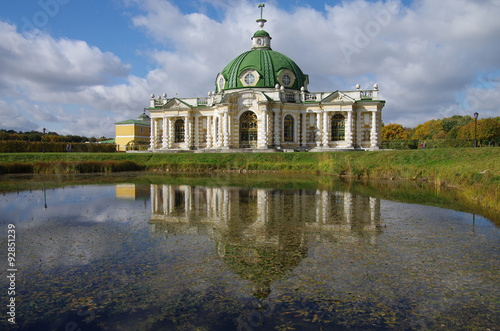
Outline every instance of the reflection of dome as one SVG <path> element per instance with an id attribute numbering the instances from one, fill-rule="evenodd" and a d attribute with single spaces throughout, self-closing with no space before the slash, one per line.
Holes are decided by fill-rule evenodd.
<path id="1" fill-rule="evenodd" d="M 217 77 L 216 82 L 217 91 L 241 88 L 253 87 L 262 88 L 274 88 L 277 84 L 288 89 L 300 90 L 304 86 L 307 90 L 307 77 L 293 60 L 282 54 L 276 51 L 271 50 L 270 43 L 271 37 L 265 30 L 259 30 L 252 36 L 253 44 L 252 49 L 239 55 L 228 64 Z"/>
<path id="2" fill-rule="evenodd" d="M 307 248 L 299 245 L 289 245 L 282 247 L 253 247 L 239 246 L 230 244 L 218 243 L 218 245 L 224 245 L 224 260 L 227 266 L 242 278 L 253 283 L 254 287 L 253 294 L 256 298 L 261 300 L 266 298 L 271 292 L 270 288 L 271 283 L 281 278 L 285 273 L 294 269 L 307 255 Z M 218 250 L 222 249 L 218 246 Z"/>

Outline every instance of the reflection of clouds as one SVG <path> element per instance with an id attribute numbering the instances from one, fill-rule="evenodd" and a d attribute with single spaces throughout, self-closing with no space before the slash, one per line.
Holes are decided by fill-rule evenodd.
<path id="1" fill-rule="evenodd" d="M 344 242 L 318 242 L 308 245 L 308 257 L 294 269 L 291 276 L 285 282 L 277 284 L 277 293 L 285 293 L 290 288 L 299 288 L 297 295 L 306 298 L 313 296 L 317 286 L 303 286 L 313 279 L 316 284 L 331 284 L 331 296 L 341 298 L 349 293 L 359 300 L 374 300 L 395 307 L 400 307 L 400 302 L 413 303 L 416 314 L 430 318 L 430 313 L 435 314 L 449 310 L 451 303 L 461 306 L 478 296 L 491 297 L 499 280 L 498 267 L 493 261 L 498 261 L 498 252 L 493 249 L 498 241 L 498 230 L 494 230 L 492 226 L 477 229 L 475 234 L 471 226 L 472 219 L 471 215 L 433 207 L 405 204 L 381 200 L 381 207 L 385 230 L 378 236 L 375 246 L 368 241 Z"/>
<path id="2" fill-rule="evenodd" d="M 256 302 L 251 295 L 274 307 L 267 317 L 270 324 L 272 318 L 290 317 L 290 311 L 310 309 L 310 313 L 333 320 L 342 314 L 354 320 L 360 317 L 359 311 L 364 310 L 366 315 L 395 312 L 406 318 L 417 316 L 424 321 L 435 321 L 436 315 L 457 316 L 447 312 L 454 308 L 462 309 L 479 297 L 490 307 L 495 304 L 498 283 L 498 246 L 499 230 L 481 218 L 477 218 L 478 227 L 472 228 L 472 215 L 430 207 L 397 203 L 340 192 L 308 190 L 228 189 L 181 186 L 153 185 L 151 206 L 143 201 L 117 200 L 114 189 L 106 186 L 49 190 L 49 209 L 44 211 L 40 192 L 13 194 L 0 197 L 0 207 L 8 207 L 4 200 L 9 200 L 26 215 L 43 215 L 42 219 L 28 219 L 19 223 L 20 270 L 33 281 L 25 290 L 50 292 L 57 286 L 71 288 L 88 281 L 96 286 L 75 290 L 74 298 L 92 297 L 92 291 L 110 291 L 123 309 L 123 317 L 139 306 L 152 310 L 167 307 L 173 317 L 178 312 L 212 310 L 214 318 L 223 318 L 237 310 L 253 314 Z M 118 292 L 110 280 L 115 272 L 125 278 Z M 103 315 L 98 322 L 112 325 L 116 315 L 106 319 Z M 30 294 L 26 302 L 40 302 L 40 298 Z M 410 328 L 426 329 L 416 321 Z M 86 188 L 90 190 L 80 198 L 79 191 Z M 165 320 L 165 315 L 157 314 L 154 318 Z"/>
<path id="3" fill-rule="evenodd" d="M 7 223 L 14 223 L 21 228 L 29 221 L 31 226 L 36 223 L 41 225 L 48 220 L 63 218 L 81 222 L 103 222 L 111 220 L 116 221 L 136 221 L 138 216 L 143 216 L 149 212 L 135 208 L 135 204 L 144 206 L 144 201 L 135 201 L 117 200 L 115 193 L 115 186 L 91 186 L 89 185 L 46 190 L 46 197 L 47 209 L 44 209 L 44 195 L 43 190 L 37 191 L 13 193 L 5 194 L 0 201 L 0 209 L 2 210 L 1 221 Z"/>
<path id="4" fill-rule="evenodd" d="M 149 208 L 144 209 L 146 201 L 137 201 L 117 200 L 115 192 L 115 186 L 93 186 L 89 185 L 46 190 L 47 209 L 44 209 L 44 195 L 43 190 L 4 194 L 0 200 L 1 218 L 2 223 L 14 223 L 23 256 L 20 262 L 24 266 L 40 264 L 45 268 L 63 265 L 82 265 L 87 264 L 96 259 L 117 254 L 120 250 L 123 239 L 117 236 L 120 232 L 124 231 L 123 226 L 138 230 L 142 227 L 147 228 L 145 220 L 149 220 Z"/>
<path id="5" fill-rule="evenodd" d="M 39 264 L 44 268 L 49 268 L 58 266 L 85 265 L 96 259 L 116 254 L 121 247 L 121 243 L 112 237 L 116 234 L 112 228 L 91 224 L 85 224 L 85 222 L 71 223 L 74 220 L 70 220 L 66 225 L 63 219 L 61 222 L 50 222 L 43 226 L 37 226 L 31 229 L 31 235 L 22 234 L 22 240 L 19 245 L 24 250 L 21 267 L 25 267 L 35 264 Z"/>

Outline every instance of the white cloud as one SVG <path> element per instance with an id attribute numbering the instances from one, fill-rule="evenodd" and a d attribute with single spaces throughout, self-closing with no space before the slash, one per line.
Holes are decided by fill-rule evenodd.
<path id="1" fill-rule="evenodd" d="M 22 35 L 16 31 L 16 27 L 7 23 L 0 22 L 0 68 L 2 68 L 1 85 L 20 89 L 29 94 L 33 94 L 35 99 L 41 96 L 44 92 L 69 91 L 75 92 L 89 85 L 104 84 L 111 83 L 115 77 L 122 77 L 126 76 L 130 68 L 122 63 L 118 57 L 108 52 L 102 52 L 95 47 L 89 46 L 85 41 L 62 39 L 56 40 L 44 33 Z"/>
<path id="2" fill-rule="evenodd" d="M 400 0 L 371 2 L 358 0 L 325 7 L 321 12 L 306 5 L 283 9 L 276 7 L 276 2 L 268 1 L 263 15 L 268 21 L 265 28 L 271 35 L 273 49 L 289 56 L 310 76 L 310 91 L 350 90 L 358 83 L 367 89 L 377 82 L 387 103 L 383 113 L 384 123 L 397 122 L 411 127 L 433 118 L 478 112 L 485 116 L 497 116 L 498 84 L 475 85 L 476 75 L 500 71 L 498 36 L 500 32 L 500 1 L 496 0 L 428 0 L 414 1 L 410 7 L 403 6 Z M 205 96 L 208 91 L 213 90 L 215 77 L 229 61 L 250 48 L 250 38 L 258 28 L 254 20 L 261 14 L 253 1 L 197 0 L 202 12 L 184 14 L 173 1 L 157 0 L 124 0 L 134 28 L 141 30 L 150 38 L 151 48 L 139 50 L 154 66 L 144 78 L 128 74 L 130 67 L 122 62 L 118 56 L 92 46 L 84 41 L 53 38 L 48 34 L 21 35 L 13 25 L 0 22 L 0 94 L 4 99 L 24 100 L 25 105 L 39 106 L 40 114 L 34 116 L 37 111 L 13 107 L 20 116 L 22 125 L 30 125 L 39 120 L 63 123 L 66 130 L 78 134 L 93 130 L 101 135 L 113 135 L 113 122 L 136 117 L 142 108 L 147 107 L 150 93 L 174 95 L 178 92 L 180 97 Z M 211 18 L 203 14 L 205 6 L 214 6 L 217 14 Z M 0 118 L 8 118 L 7 106 L 0 104 Z M 73 113 L 68 113 L 66 105 L 73 105 Z M 75 113 L 84 119 L 71 121 Z"/>
<path id="3" fill-rule="evenodd" d="M 405 125 L 415 125 L 429 119 L 468 112 L 457 100 L 458 94 L 467 92 L 477 73 L 500 68 L 500 60 L 493 54 L 500 54 L 500 45 L 495 41 L 500 32 L 500 22 L 496 19 L 500 12 L 499 1 L 480 2 L 467 0 L 419 1 L 411 7 L 404 7 L 400 1 L 372 2 L 360 0 L 326 7 L 323 13 L 308 6 L 298 7 L 289 12 L 268 4 L 264 15 L 268 22 L 265 29 L 271 33 L 273 49 L 288 55 L 310 76 L 310 90 L 321 91 L 353 89 L 356 83 L 361 83 L 363 88 L 371 88 L 376 81 L 387 101 L 383 119 L 388 122 L 399 122 Z M 250 47 L 250 37 L 257 28 L 254 19 L 258 13 L 253 3 L 242 1 L 227 8 L 220 23 L 200 14 L 183 15 L 175 5 L 160 0 L 134 1 L 147 13 L 133 18 L 134 25 L 145 29 L 150 36 L 167 47 L 168 51 L 152 51 L 151 55 L 170 78 L 164 88 L 170 92 L 179 91 L 190 96 L 201 95 L 213 87 L 214 76 L 233 58 Z M 350 45 L 352 53 L 347 56 L 341 45 Z M 483 101 L 479 100 L 476 107 L 481 108 Z"/>

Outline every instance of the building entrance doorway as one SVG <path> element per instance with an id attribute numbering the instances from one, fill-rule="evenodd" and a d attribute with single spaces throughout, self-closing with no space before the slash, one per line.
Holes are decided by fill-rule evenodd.
<path id="1" fill-rule="evenodd" d="M 246 111 L 240 116 L 239 127 L 240 135 L 240 139 L 239 148 L 257 148 L 257 143 L 258 136 L 257 129 L 258 126 L 257 121 L 257 117 L 255 113 L 251 111 Z"/>

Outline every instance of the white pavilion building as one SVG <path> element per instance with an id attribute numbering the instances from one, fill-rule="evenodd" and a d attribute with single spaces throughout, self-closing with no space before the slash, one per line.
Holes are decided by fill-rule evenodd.
<path id="1" fill-rule="evenodd" d="M 303 73 L 299 66 L 287 56 L 271 49 L 271 35 L 262 29 L 266 20 L 262 19 L 257 20 L 261 28 L 253 36 L 251 49 L 237 56 L 215 77 L 215 92 L 210 92 L 207 97 L 185 98 L 167 98 L 166 94 L 158 97 L 151 95 L 149 111 L 151 120 L 151 151 L 158 152 L 195 151 L 202 152 L 326 151 L 345 150 L 376 150 L 380 148 L 381 118 L 385 101 L 379 99 L 379 91 L 377 83 L 369 90 L 361 90 L 359 84 L 352 91 L 311 92 L 308 90 L 309 76 Z"/>

